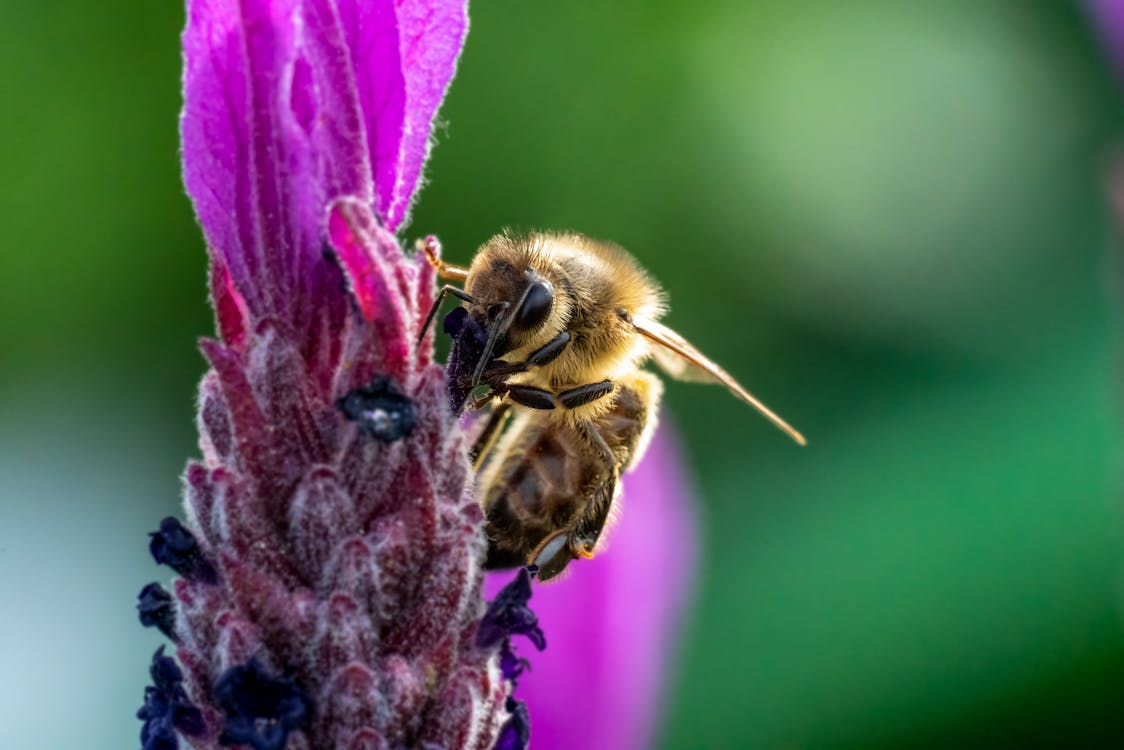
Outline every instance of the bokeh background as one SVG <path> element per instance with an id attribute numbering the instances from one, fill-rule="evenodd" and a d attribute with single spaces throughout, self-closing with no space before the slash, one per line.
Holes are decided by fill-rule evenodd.
<path id="1" fill-rule="evenodd" d="M 451 259 L 464 261 L 499 226 L 574 228 L 630 247 L 672 293 L 672 323 L 809 435 L 801 451 L 718 389 L 672 384 L 667 399 L 695 472 L 704 537 L 699 583 L 660 735 L 664 748 L 1124 746 L 1124 547 L 1121 543 L 1120 276 L 1103 184 L 1113 151 L 1123 139 L 1121 97 L 1081 8 L 1049 0 L 928 3 L 621 0 L 610 3 L 479 2 L 423 194 L 407 236 L 438 232 Z M 179 182 L 176 131 L 182 10 L 176 3 L 25 1 L 7 5 L 0 29 L 0 616 L 0 747 L 136 747 L 136 711 L 157 636 L 138 627 L 133 606 L 138 586 L 161 575 L 145 552 L 145 532 L 178 507 L 178 472 L 194 450 L 193 392 L 204 367 L 193 338 L 210 331 L 201 240 Z"/>

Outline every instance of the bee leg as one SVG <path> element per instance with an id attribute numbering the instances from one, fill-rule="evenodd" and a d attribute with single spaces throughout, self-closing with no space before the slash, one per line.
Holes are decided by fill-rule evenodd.
<path id="1" fill-rule="evenodd" d="M 525 363 L 530 367 L 543 366 L 557 359 L 563 352 L 570 342 L 571 336 L 568 331 L 562 331 L 555 337 L 529 355 Z"/>
<path id="2" fill-rule="evenodd" d="M 427 315 L 417 338 L 417 343 L 420 343 L 424 337 L 427 330 L 447 294 L 451 294 L 459 299 L 466 302 L 473 303 L 475 299 L 462 290 L 450 285 L 444 285 L 439 291 Z"/>
<path id="3" fill-rule="evenodd" d="M 606 524 L 615 494 L 620 475 L 621 463 L 591 421 L 586 421 L 580 424 L 579 430 L 585 438 L 602 456 L 606 463 L 607 474 L 592 496 L 592 501 L 583 514 L 575 523 L 568 537 L 570 549 L 575 557 L 592 558 L 599 538 Z"/>
<path id="4" fill-rule="evenodd" d="M 524 362 L 506 362 L 502 361 L 484 371 L 483 379 L 485 382 L 524 372 L 533 367 L 542 366 L 551 362 L 558 358 L 569 344 L 571 338 L 569 332 L 564 331 L 544 345 L 530 354 Z"/>
<path id="5" fill-rule="evenodd" d="M 581 516 L 568 528 L 549 535 L 540 542 L 528 557 L 528 564 L 537 569 L 537 578 L 544 583 L 561 574 L 571 561 L 581 558 L 592 558 L 599 538 L 607 523 L 620 473 L 620 463 L 592 422 L 587 420 L 579 423 L 578 430 L 581 435 L 606 461 L 607 472 L 591 496 L 591 501 Z"/>
<path id="6" fill-rule="evenodd" d="M 467 408 L 467 411 L 477 411 L 499 397 L 496 392 L 489 392 L 489 393 L 474 399 Z"/>
<path id="7" fill-rule="evenodd" d="M 580 558 L 591 559 L 600 536 L 607 522 L 612 505 L 619 471 L 616 465 L 594 493 L 591 504 L 583 515 L 567 530 L 557 532 L 545 538 L 531 553 L 528 563 L 536 568 L 538 579 L 545 582 L 561 574 L 570 562 Z"/>
<path id="8" fill-rule="evenodd" d="M 598 490 L 596 498 L 584 516 L 579 519 L 569 537 L 570 548 L 575 558 L 580 557 L 592 559 L 600 536 L 607 523 L 615 492 L 619 471 L 615 468 Z"/>
<path id="9" fill-rule="evenodd" d="M 524 362 L 506 362 L 501 360 L 484 371 L 482 381 L 491 388 L 491 392 L 473 403 L 472 410 L 478 409 L 492 399 L 505 394 L 518 386 L 508 386 L 505 381 L 508 376 L 525 372 L 532 367 L 542 366 L 555 360 L 564 352 L 571 339 L 570 332 L 564 331 L 538 349 L 531 353 Z M 543 393 L 549 393 L 540 389 L 531 389 L 536 392 L 533 396 L 525 396 L 534 400 L 533 404 L 519 401 L 519 394 L 511 399 L 531 408 L 552 409 L 553 405 L 548 406 Z"/>
<path id="10" fill-rule="evenodd" d="M 468 276 L 468 269 L 463 267 L 450 264 L 440 258 L 440 244 L 435 237 L 430 236 L 422 240 L 418 240 L 415 244 L 415 248 L 423 252 L 428 262 L 433 267 L 440 278 L 453 281 L 465 281 Z"/>
<path id="11" fill-rule="evenodd" d="M 483 463 L 491 449 L 494 445 L 510 413 L 511 405 L 507 403 L 500 403 L 492 411 L 483 429 L 476 438 L 469 452 L 469 458 L 472 463 L 474 470 L 478 470 Z"/>
<path id="12" fill-rule="evenodd" d="M 608 395 L 614 388 L 613 381 L 605 380 L 597 383 L 586 384 L 572 388 L 557 394 L 558 402 L 563 408 L 571 409 L 584 405 Z"/>
<path id="13" fill-rule="evenodd" d="M 533 569 L 539 581 L 544 582 L 557 577 L 577 555 L 573 554 L 570 534 L 567 530 L 561 530 L 549 535 L 542 540 L 531 553 L 527 560 L 527 565 Z"/>
<path id="14" fill-rule="evenodd" d="M 526 407 L 539 410 L 551 410 L 556 408 L 555 395 L 551 391 L 531 386 L 519 385 L 505 385 L 496 392 L 501 392 L 513 402 Z"/>
<path id="15" fill-rule="evenodd" d="M 557 394 L 545 389 L 523 385 L 494 384 L 494 393 L 505 395 L 512 401 L 525 407 L 541 410 L 551 410 L 556 408 L 571 409 L 590 403 L 611 393 L 614 387 L 613 381 L 606 380 L 599 382 L 575 387 Z M 612 457 L 611 451 L 607 454 Z"/>
<path id="16" fill-rule="evenodd" d="M 586 420 L 580 423 L 578 428 L 581 435 L 602 457 L 612 476 L 612 482 L 619 475 L 620 463 L 612 450 L 591 421 Z"/>

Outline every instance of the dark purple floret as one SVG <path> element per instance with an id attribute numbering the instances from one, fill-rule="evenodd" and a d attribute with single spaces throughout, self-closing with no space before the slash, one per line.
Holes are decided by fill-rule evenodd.
<path id="1" fill-rule="evenodd" d="M 159 531 L 151 533 L 150 552 L 157 563 L 167 565 L 180 575 L 190 580 L 205 583 L 216 583 L 217 575 L 213 566 L 204 558 L 195 538 L 175 517 L 167 517 L 161 522 Z"/>
<path id="2" fill-rule="evenodd" d="M 544 633 L 538 625 L 537 617 L 527 604 L 532 595 L 530 574 L 525 568 L 520 570 L 517 576 L 499 592 L 495 599 L 491 601 L 477 631 L 476 642 L 477 648 L 487 648 L 497 645 L 505 638 L 512 635 L 526 635 L 538 649 L 543 650 L 546 645 Z"/>
<path id="3" fill-rule="evenodd" d="M 514 684 L 522 674 L 530 669 L 530 664 L 528 660 L 517 656 L 511 649 L 509 639 L 505 639 L 502 644 L 499 655 L 500 668 L 504 678 L 510 681 Z"/>
<path id="4" fill-rule="evenodd" d="M 310 717 L 311 709 L 309 698 L 295 685 L 293 679 L 273 677 L 255 658 L 247 663 L 227 670 L 219 679 L 214 689 L 215 701 L 227 716 L 220 742 L 224 745 L 248 745 L 258 750 L 283 750 L 290 732 L 305 726 Z"/>
<path id="5" fill-rule="evenodd" d="M 349 420 L 356 422 L 363 434 L 387 444 L 412 434 L 416 418 L 414 403 L 398 390 L 394 383 L 386 376 L 376 375 L 368 386 L 355 389 L 336 403 Z"/>
<path id="6" fill-rule="evenodd" d="M 452 408 L 455 413 L 460 411 L 474 388 L 471 382 L 471 376 L 483 354 L 487 339 L 487 333 L 477 321 L 469 317 L 468 310 L 462 307 L 456 307 L 444 319 L 443 329 L 453 340 L 446 366 L 447 382 L 447 390 Z"/>
<path id="7" fill-rule="evenodd" d="M 138 596 L 137 608 L 140 622 L 144 627 L 156 627 L 168 638 L 175 641 L 176 637 L 174 632 L 175 614 L 175 607 L 172 595 L 159 584 L 154 582 L 147 585 L 142 589 Z"/>
<path id="8" fill-rule="evenodd" d="M 530 734 L 530 722 L 528 712 L 524 703 L 508 696 L 505 706 L 510 715 L 502 726 L 493 750 L 525 750 L 528 745 Z"/>
<path id="9" fill-rule="evenodd" d="M 512 581 L 505 586 L 490 603 L 477 631 L 476 644 L 478 648 L 488 648 L 500 643 L 499 657 L 501 673 L 514 686 L 519 677 L 530 667 L 528 661 L 517 656 L 511 649 L 510 637 L 514 635 L 526 635 L 540 651 L 546 647 L 545 637 L 538 623 L 537 617 L 527 605 L 532 595 L 531 581 L 532 573 L 524 567 Z M 501 728 L 493 750 L 524 750 L 529 742 L 530 724 L 525 703 L 516 700 L 509 695 L 504 703 L 509 716 Z"/>
<path id="10" fill-rule="evenodd" d="M 163 655 L 164 648 L 160 647 L 154 654 L 150 670 L 153 685 L 145 689 L 144 705 L 137 711 L 137 717 L 144 721 L 140 736 L 143 750 L 177 750 L 176 730 L 186 735 L 197 736 L 204 734 L 205 726 L 202 714 L 189 700 L 183 686 L 183 673 L 173 659 Z"/>

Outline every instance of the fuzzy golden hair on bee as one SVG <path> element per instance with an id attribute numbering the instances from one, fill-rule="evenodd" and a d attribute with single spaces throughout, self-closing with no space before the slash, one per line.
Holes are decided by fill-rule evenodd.
<path id="1" fill-rule="evenodd" d="M 446 295 L 452 294 L 464 304 L 447 315 L 443 329 L 454 338 L 446 373 L 453 407 L 491 408 L 490 416 L 473 450 L 490 538 L 489 567 L 531 564 L 540 568 L 540 580 L 558 576 L 571 560 L 594 555 L 614 510 L 619 476 L 641 456 L 654 426 L 662 389 L 659 381 L 639 368 L 650 359 L 676 379 L 718 382 L 802 445 L 804 437 L 742 387 L 739 382 L 660 320 L 667 309 L 662 289 L 624 248 L 575 233 L 506 231 L 483 243 L 467 269 L 444 262 L 433 240 L 420 247 L 441 278 L 462 282 L 465 287 L 443 286 L 422 328 L 422 336 Z M 508 427 L 507 420 L 512 411 L 519 411 Z"/>

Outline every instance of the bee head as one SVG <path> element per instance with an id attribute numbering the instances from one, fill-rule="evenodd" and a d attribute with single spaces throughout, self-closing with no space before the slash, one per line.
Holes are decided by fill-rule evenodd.
<path id="1" fill-rule="evenodd" d="M 466 290 L 476 300 L 470 307 L 470 316 L 487 331 L 498 325 L 501 329 L 500 335 L 506 339 L 512 339 L 519 344 L 536 333 L 550 317 L 554 304 L 555 291 L 552 283 L 534 268 L 527 265 L 520 267 L 498 258 L 479 272 L 473 274 Z M 496 354 L 501 355 L 504 351 L 497 349 Z"/>
<path id="2" fill-rule="evenodd" d="M 479 382 L 481 373 L 488 364 L 507 353 L 541 339 L 548 340 L 558 332 L 549 330 L 552 318 L 557 323 L 558 316 L 551 315 L 555 308 L 555 288 L 551 281 L 528 263 L 514 264 L 503 258 L 495 258 L 485 267 L 471 273 L 466 290 L 473 300 L 468 306 L 467 325 L 486 332 L 486 339 L 473 375 L 473 384 Z"/>

